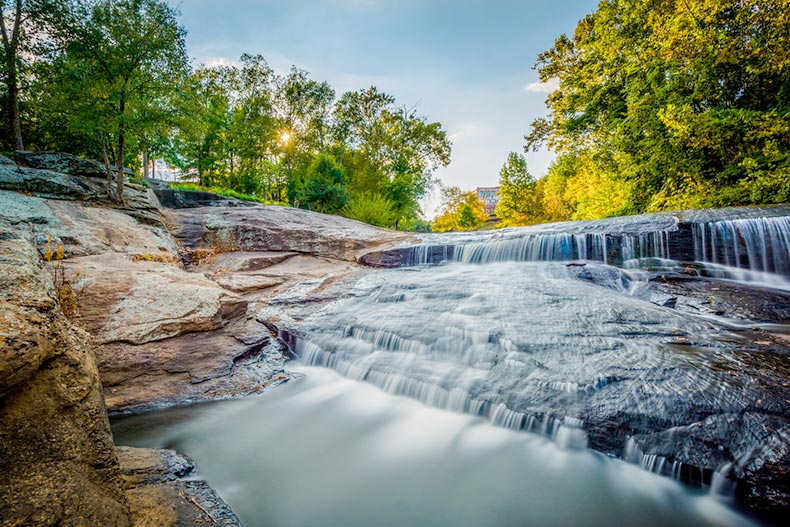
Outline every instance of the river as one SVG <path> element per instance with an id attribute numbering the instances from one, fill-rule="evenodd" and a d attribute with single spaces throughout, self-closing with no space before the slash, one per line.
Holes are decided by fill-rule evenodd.
<path id="1" fill-rule="evenodd" d="M 268 525 L 747 525 L 750 521 L 733 508 L 734 458 L 743 467 L 770 448 L 756 439 L 738 440 L 745 425 L 738 419 L 760 407 L 770 419 L 772 404 L 783 408 L 782 395 L 755 389 L 754 382 L 732 373 L 743 365 L 750 338 L 724 319 L 680 312 L 645 293 L 645 273 L 593 261 L 570 261 L 588 246 L 554 258 L 505 258 L 502 251 L 488 251 L 495 257 L 458 257 L 442 264 L 362 272 L 343 285 L 344 291 L 298 313 L 297 361 L 292 368 L 301 378 L 267 394 L 116 419 L 113 430 L 118 444 L 178 449 L 195 458 L 203 477 L 226 499 L 248 527 Z M 705 443 L 695 439 L 696 430 L 707 431 L 711 422 L 720 434 Z M 636 255 L 668 257 L 665 248 L 652 241 L 661 254 Z M 704 443 L 702 461 L 694 447 Z M 785 277 L 770 275 L 782 285 Z"/>

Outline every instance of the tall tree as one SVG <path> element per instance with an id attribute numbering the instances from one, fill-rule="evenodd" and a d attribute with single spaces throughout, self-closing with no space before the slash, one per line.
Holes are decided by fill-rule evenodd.
<path id="1" fill-rule="evenodd" d="M 3 52 L 2 77 L 7 87 L 11 133 L 13 137 L 14 149 L 23 151 L 24 147 L 21 129 L 19 102 L 19 72 L 20 50 L 23 39 L 23 12 L 25 6 L 23 0 L 0 0 L 0 33 L 2 37 Z"/>
<path id="2" fill-rule="evenodd" d="M 156 0 L 99 0 L 91 8 L 88 18 L 76 20 L 62 31 L 60 38 L 64 39 L 66 53 L 60 65 L 64 90 L 70 93 L 69 107 L 62 108 L 75 125 L 93 131 L 100 129 L 101 136 L 114 138 L 115 155 L 117 168 L 116 199 L 122 200 L 126 147 L 129 139 L 136 140 L 153 125 L 172 118 L 175 110 L 170 98 L 188 71 L 188 62 L 185 47 L 185 31 L 176 20 L 177 13 L 164 2 Z"/>
<path id="3" fill-rule="evenodd" d="M 351 177 L 350 185 L 353 192 L 381 193 L 392 202 L 397 219 L 396 224 L 402 219 L 415 218 L 419 212 L 418 199 L 423 196 L 431 184 L 432 173 L 437 167 L 449 165 L 451 144 L 440 123 L 430 123 L 414 111 L 395 106 L 395 98 L 372 87 L 365 90 L 345 93 L 335 105 L 334 136 L 339 146 L 339 159 Z"/>

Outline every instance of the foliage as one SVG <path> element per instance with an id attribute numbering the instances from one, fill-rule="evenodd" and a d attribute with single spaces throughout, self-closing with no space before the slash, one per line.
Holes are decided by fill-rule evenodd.
<path id="1" fill-rule="evenodd" d="M 527 149 L 546 143 L 560 154 L 539 188 L 543 191 L 544 219 L 572 218 L 577 219 L 672 208 L 716 206 L 784 201 L 790 193 L 787 176 L 790 164 L 790 68 L 790 12 L 783 0 L 701 0 L 694 2 L 619 0 L 602 0 L 596 11 L 579 22 L 572 39 L 562 34 L 536 61 L 541 80 L 558 79 L 560 88 L 548 96 L 549 118 L 535 120 L 527 140 Z"/>
<path id="2" fill-rule="evenodd" d="M 3 24 L 13 23 L 12 31 L 3 30 L 3 60 L 0 65 L 0 116 L 4 122 L 15 114 L 34 149 L 63 151 L 104 160 L 110 186 L 115 178 L 117 198 L 123 190 L 123 166 L 141 167 L 144 175 L 157 158 L 180 170 L 185 179 L 197 179 L 201 187 L 228 195 L 232 190 L 256 201 L 288 202 L 322 212 L 350 211 L 368 217 L 362 209 L 376 203 L 380 210 L 369 221 L 425 229 L 418 202 L 431 186 L 434 169 L 449 164 L 451 144 L 440 123 L 431 122 L 411 108 L 399 106 L 394 97 L 373 87 L 337 95 L 328 83 L 310 78 L 309 73 L 293 66 L 286 74 L 277 74 L 261 55 L 243 54 L 237 64 L 190 68 L 185 51 L 185 30 L 179 25 L 176 11 L 163 0 L 1 0 Z M 13 126 L 0 132 L 0 149 L 13 150 Z M 12 69 L 25 77 L 24 90 L 13 91 L 23 84 L 11 82 Z M 112 163 L 118 167 L 117 177 L 109 171 Z M 19 24 L 15 23 L 17 11 L 22 13 Z M 355 203 L 348 202 L 351 195 L 359 197 Z"/>
<path id="3" fill-rule="evenodd" d="M 308 168 L 302 183 L 300 206 L 323 213 L 334 213 L 342 209 L 348 199 L 348 192 L 345 186 L 345 177 L 342 170 L 333 157 L 326 154 L 318 154 Z"/>
<path id="4" fill-rule="evenodd" d="M 529 174 L 524 156 L 511 151 L 499 174 L 500 194 L 500 200 L 496 208 L 495 214 L 501 221 L 501 226 L 505 227 L 519 225 L 526 225 L 539 222 L 541 218 L 541 198 L 537 184 L 533 177 Z"/>
<path id="5" fill-rule="evenodd" d="M 488 217 L 484 210 L 483 204 L 478 198 L 474 191 L 464 192 L 458 187 L 444 187 L 442 191 L 442 211 L 434 220 L 431 225 L 431 230 L 436 232 L 459 231 L 475 230 L 486 222 Z"/>
<path id="6" fill-rule="evenodd" d="M 383 195 L 377 193 L 361 192 L 353 195 L 341 212 L 343 216 L 377 226 L 390 228 L 394 225 L 396 217 L 394 209 L 394 203 Z"/>
<path id="7" fill-rule="evenodd" d="M 59 89 L 53 92 L 49 100 L 51 112 L 63 115 L 68 126 L 79 133 L 100 138 L 107 165 L 106 150 L 109 139 L 114 139 L 117 172 L 116 199 L 122 199 L 126 141 L 145 141 L 146 134 L 154 134 L 173 122 L 172 98 L 188 69 L 185 45 L 185 30 L 176 22 L 176 12 L 160 0 L 101 0 L 95 2 L 80 16 L 76 13 L 56 21 L 53 30 L 65 51 L 52 65 Z"/>

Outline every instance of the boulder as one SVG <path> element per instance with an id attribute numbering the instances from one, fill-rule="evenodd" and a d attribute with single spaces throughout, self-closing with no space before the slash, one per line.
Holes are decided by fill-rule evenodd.
<path id="1" fill-rule="evenodd" d="M 57 172 L 20 167 L 9 165 L 0 164 L 0 190 L 5 190 L 29 193 L 48 198 L 74 200 L 90 200 L 98 197 L 98 192 L 94 185 L 89 184 L 81 178 Z"/>
<path id="2" fill-rule="evenodd" d="M 0 155 L 0 165 L 11 165 L 16 166 L 16 163 L 11 159 L 6 156 L 2 155 Z"/>
<path id="3" fill-rule="evenodd" d="M 97 161 L 81 158 L 67 153 L 47 151 L 38 152 L 22 151 L 15 151 L 14 155 L 17 163 L 35 169 L 39 169 L 57 172 L 70 175 L 97 178 L 106 178 L 106 173 L 105 166 Z"/>
<path id="4" fill-rule="evenodd" d="M 34 246 L 22 232 L 0 227 L 0 522 L 4 525 L 47 525 L 128 526 L 131 522 L 101 392 L 101 387 L 88 335 L 70 324 L 58 306 L 56 289 Z"/>

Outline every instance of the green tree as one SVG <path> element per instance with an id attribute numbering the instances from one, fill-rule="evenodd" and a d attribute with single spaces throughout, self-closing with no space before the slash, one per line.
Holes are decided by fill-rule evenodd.
<path id="1" fill-rule="evenodd" d="M 59 82 L 64 96 L 60 100 L 60 108 L 74 128 L 101 135 L 103 144 L 106 138 L 113 138 L 117 171 L 116 199 L 122 199 L 127 141 L 141 139 L 144 133 L 160 123 L 174 118 L 175 107 L 171 99 L 188 71 L 188 62 L 185 49 L 185 30 L 177 23 L 175 11 L 163 2 L 156 0 L 100 0 L 90 7 L 88 18 L 74 20 L 60 32 L 66 52 L 59 64 Z"/>
<path id="2" fill-rule="evenodd" d="M 597 195 L 578 203 L 587 203 L 590 214 L 607 214 L 692 206 L 728 205 L 779 199 L 790 192 L 785 188 L 790 170 L 790 99 L 790 13 L 784 0 L 700 0 L 695 2 L 619 0 L 602 0 L 596 11 L 579 22 L 572 38 L 560 36 L 551 49 L 538 56 L 537 66 L 541 80 L 558 79 L 560 88 L 548 97 L 549 118 L 536 120 L 526 142 L 529 149 L 545 142 L 560 154 L 583 162 L 575 163 L 595 185 L 574 185 L 578 191 L 596 191 Z M 602 188 L 625 190 L 611 195 L 608 203 Z M 770 187 L 773 196 L 758 189 Z"/>
<path id="3" fill-rule="evenodd" d="M 299 202 L 312 210 L 324 213 L 335 213 L 342 209 L 348 200 L 348 192 L 345 186 L 345 178 L 342 170 L 333 157 L 326 154 L 318 154 L 310 166 L 305 176 L 303 190 Z"/>
<path id="4" fill-rule="evenodd" d="M 393 202 L 381 194 L 364 192 L 353 195 L 349 201 L 342 210 L 342 215 L 349 218 L 364 222 L 369 224 L 388 228 L 393 226 L 395 222 L 396 214 L 393 210 L 394 206 Z"/>
<path id="5" fill-rule="evenodd" d="M 396 222 L 417 217 L 419 213 L 418 200 L 426 193 L 432 182 L 432 173 L 437 167 L 449 165 L 451 144 L 439 123 L 430 123 L 415 111 L 396 107 L 394 97 L 372 88 L 343 94 L 335 106 L 333 134 L 339 158 L 350 177 L 350 187 L 355 192 L 381 193 L 392 201 L 397 218 Z"/>
<path id="6" fill-rule="evenodd" d="M 496 214 L 502 221 L 501 226 L 509 226 L 526 225 L 539 222 L 542 218 L 541 203 L 541 197 L 538 186 L 533 177 L 529 174 L 524 156 L 512 151 L 499 172 L 500 198 L 496 208 Z"/>

